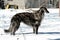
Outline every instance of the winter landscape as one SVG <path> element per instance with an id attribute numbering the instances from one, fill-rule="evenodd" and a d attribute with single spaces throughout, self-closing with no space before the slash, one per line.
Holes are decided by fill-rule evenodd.
<path id="1" fill-rule="evenodd" d="M 11 9 L 7 9 L 3 10 L 0 10 L 0 40 L 60 40 L 60 22 L 59 9 L 48 9 L 50 13 L 46 14 L 48 13 L 45 13 L 45 16 L 41 24 L 41 26 L 40 26 L 38 31 L 40 32 L 36 35 L 37 34 L 33 34 L 33 32 L 32 27 L 29 26 L 23 23 L 21 23 L 20 28 L 19 28 L 17 32 L 16 30 L 16 35 L 10 35 L 9 33 L 5 33 L 4 30 L 4 29 L 8 29 L 10 25 L 10 21 L 13 15 L 17 14 L 16 13 L 24 12 L 28 11 L 26 12 L 33 12 L 30 10 L 31 11 L 26 10 L 22 10 L 21 8 L 21 10 Z M 35 10 L 37 10 L 36 8 Z"/>

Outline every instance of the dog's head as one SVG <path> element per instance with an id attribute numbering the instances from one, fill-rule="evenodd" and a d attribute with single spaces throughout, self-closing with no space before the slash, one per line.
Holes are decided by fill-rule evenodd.
<path id="1" fill-rule="evenodd" d="M 42 7 L 41 6 L 40 11 L 43 12 L 49 13 L 49 12 L 46 7 Z"/>

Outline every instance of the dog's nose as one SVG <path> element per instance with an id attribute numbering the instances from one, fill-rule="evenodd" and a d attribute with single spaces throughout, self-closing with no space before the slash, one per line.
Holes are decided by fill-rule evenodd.
<path id="1" fill-rule="evenodd" d="M 49 13 L 48 9 L 47 11 L 46 9 L 46 13 Z"/>

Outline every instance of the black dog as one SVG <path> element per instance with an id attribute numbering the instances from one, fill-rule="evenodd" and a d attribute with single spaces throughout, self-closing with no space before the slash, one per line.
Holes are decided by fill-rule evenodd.
<path id="1" fill-rule="evenodd" d="M 33 33 L 39 34 L 38 33 L 38 29 L 44 16 L 45 11 L 46 13 L 50 13 L 49 12 L 46 7 L 42 7 L 37 11 L 36 11 L 33 13 L 26 12 L 20 13 L 17 14 L 12 17 L 10 27 L 8 30 L 3 30 L 6 32 L 11 32 L 11 34 L 15 35 L 16 30 L 19 28 L 21 22 L 25 22 L 24 23 L 33 27 Z"/>

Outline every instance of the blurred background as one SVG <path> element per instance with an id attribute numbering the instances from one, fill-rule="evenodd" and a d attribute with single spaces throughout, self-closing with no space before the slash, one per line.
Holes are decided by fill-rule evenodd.
<path id="1" fill-rule="evenodd" d="M 59 9 L 60 5 L 59 7 L 59 2 L 60 0 L 0 0 L 0 36 L 0 40 L 60 40 L 60 18 Z M 30 26 L 23 23 L 21 23 L 20 28 L 16 31 L 16 35 L 15 36 L 8 34 L 10 33 L 6 33 L 5 34 L 4 29 L 8 29 L 10 27 L 10 23 L 11 19 L 15 14 L 23 12 L 34 12 L 32 10 L 36 11 L 36 9 L 37 11 L 39 7 L 43 6 L 47 7 L 47 8 L 49 12 L 48 15 L 46 12 L 45 15 L 40 27 L 39 28 L 38 33 L 39 31 L 38 35 L 33 34 L 32 26 L 31 28 Z M 2 9 L 8 9 L 6 10 L 1 10 Z M 28 9 L 30 8 L 33 10 Z M 16 9 L 17 9 L 17 10 L 16 11 Z"/>
<path id="2" fill-rule="evenodd" d="M 0 0 L 0 9 L 7 9 L 11 8 L 12 10 L 12 8 L 17 9 L 23 9 L 34 8 L 38 8 L 42 5 L 46 7 L 51 8 L 59 8 L 59 0 Z M 44 4 L 45 5 L 43 5 L 43 4 Z"/>

